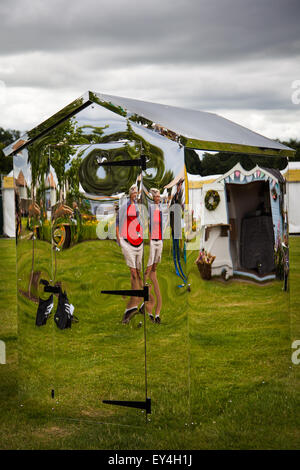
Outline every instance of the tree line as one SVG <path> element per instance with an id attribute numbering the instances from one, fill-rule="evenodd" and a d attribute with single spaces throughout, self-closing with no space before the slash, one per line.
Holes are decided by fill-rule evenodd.
<path id="1" fill-rule="evenodd" d="M 251 170 L 256 164 L 262 167 L 276 168 L 280 170 L 284 169 L 287 163 L 286 158 L 278 156 L 273 158 L 261 156 L 261 157 L 256 156 L 225 152 L 204 152 L 201 160 L 198 153 L 190 149 L 186 149 L 185 154 L 185 161 L 188 173 L 204 176 L 215 174 L 222 174 L 226 172 L 238 162 L 242 162 L 243 167 L 247 170 Z M 19 130 L 4 129 L 0 126 L 0 174 L 7 175 L 13 168 L 13 158 L 4 156 L 3 149 L 19 138 L 21 134 Z M 278 141 L 287 146 L 296 150 L 295 156 L 289 161 L 300 161 L 300 140 L 295 139 L 291 139 L 287 141 Z"/>

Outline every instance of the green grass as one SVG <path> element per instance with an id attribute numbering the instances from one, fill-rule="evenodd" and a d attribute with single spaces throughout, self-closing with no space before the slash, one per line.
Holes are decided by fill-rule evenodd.
<path id="1" fill-rule="evenodd" d="M 291 263 L 290 296 L 282 291 L 280 283 L 275 282 L 262 286 L 244 282 L 234 282 L 202 281 L 194 264 L 195 252 L 188 253 L 187 264 L 191 293 L 176 287 L 180 280 L 175 276 L 167 241 L 162 262 L 158 269 L 163 298 L 162 325 L 147 324 L 148 370 L 148 395 L 152 397 L 153 412 L 146 426 L 144 415 L 134 410 L 109 407 L 101 404 L 102 398 L 144 400 L 143 328 L 138 328 L 138 316 L 128 328 L 120 323 L 126 300 L 107 295 L 105 303 L 99 289 L 128 288 L 128 274 L 122 255 L 114 242 L 85 242 L 57 254 L 57 279 L 61 279 L 81 321 L 69 331 L 59 331 L 50 320 L 42 329 L 33 327 L 37 305 L 23 296 L 19 296 L 19 331 L 21 338 L 17 349 L 15 246 L 13 241 L 0 240 L 1 255 L 0 338 L 7 344 L 7 365 L 0 365 L 1 395 L 0 449 L 191 449 L 294 449 L 299 447 L 299 367 L 291 364 L 291 341 L 300 339 L 299 318 L 300 238 L 291 238 Z M 18 245 L 18 289 L 26 290 L 31 263 L 31 241 L 24 241 Z M 44 278 L 51 279 L 55 266 L 48 243 L 39 241 L 35 245 L 35 268 L 40 270 Z M 49 392 L 54 387 L 57 399 L 52 400 Z M 110 250 L 98 251 L 109 244 Z M 17 394 L 17 375 L 20 380 Z"/>

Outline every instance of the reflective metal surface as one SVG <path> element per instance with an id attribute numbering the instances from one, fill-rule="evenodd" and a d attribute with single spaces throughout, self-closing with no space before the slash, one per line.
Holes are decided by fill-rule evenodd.
<path id="1" fill-rule="evenodd" d="M 180 112 L 171 118 L 169 107 L 156 119 L 159 108 L 90 93 L 83 100 L 32 133 L 30 144 L 14 155 L 14 175 L 16 186 L 16 212 L 21 404 L 29 400 L 42 401 L 45 409 L 64 417 L 143 426 L 146 419 L 155 423 L 174 421 L 181 425 L 193 422 L 194 416 L 205 415 L 205 407 L 214 406 L 222 412 L 235 389 L 241 389 L 245 376 L 250 381 L 267 373 L 267 367 L 261 358 L 261 344 L 267 332 L 272 331 L 272 336 L 265 341 L 279 341 L 288 330 L 288 224 L 285 180 L 279 171 L 253 155 L 257 150 L 253 142 L 252 152 L 241 154 L 201 151 L 182 138 L 184 127 L 169 129 L 164 119 L 180 120 Z M 249 360 L 233 361 L 241 341 L 247 341 L 247 329 L 250 337 L 257 336 L 257 349 Z M 215 364 L 225 372 L 220 379 L 220 401 L 212 403 L 210 385 L 215 382 Z M 149 300 L 145 302 L 137 294 L 113 295 L 101 291 L 141 290 L 149 286 Z M 139 407 L 114 405 L 110 402 L 146 403 L 151 397 L 151 415 Z M 256 310 L 261 312 L 261 329 L 252 330 L 251 316 Z M 269 150 L 281 152 L 290 151 L 269 140 Z M 227 348 L 227 339 L 235 335 L 236 349 Z M 275 316 L 264 315 L 264 302 L 270 305 Z M 146 159 L 146 169 L 131 164 Z M 229 327 L 219 330 L 225 315 Z M 236 369 L 236 382 L 231 381 Z"/>
<path id="2" fill-rule="evenodd" d="M 20 149 L 40 137 L 60 123 L 74 115 L 84 108 L 93 103 L 97 104 L 121 116 L 126 117 L 132 122 L 137 122 L 174 141 L 179 142 L 187 148 L 236 152 L 240 152 L 257 155 L 286 156 L 292 156 L 294 151 L 281 143 L 273 141 L 246 128 L 215 114 L 211 113 L 148 102 L 103 94 L 89 91 L 44 122 L 24 135 L 13 144 L 4 149 L 6 155 L 14 154 Z"/>
<path id="3" fill-rule="evenodd" d="M 253 390 L 249 393 L 249 401 L 255 389 L 259 397 L 259 387 L 289 373 L 287 365 L 278 365 L 277 377 L 270 376 L 268 364 L 264 359 L 265 349 L 272 344 L 277 348 L 287 347 L 290 324 L 289 308 L 288 225 L 286 183 L 280 171 L 258 165 L 257 159 L 251 162 L 248 154 L 236 156 L 215 153 L 199 152 L 195 155 L 187 154 L 186 163 L 192 173 L 188 173 L 189 189 L 189 210 L 191 215 L 187 227 L 188 250 L 187 267 L 191 292 L 188 296 L 189 313 L 190 360 L 191 382 L 191 415 L 193 420 L 200 416 L 205 420 L 206 412 L 213 407 L 220 420 L 225 412 L 239 413 L 239 398 L 246 384 L 252 383 Z M 209 172 L 208 164 L 214 164 L 215 169 L 225 168 L 223 174 L 196 175 L 197 163 L 204 174 Z M 250 350 L 247 357 L 242 355 L 243 346 L 248 342 Z M 253 414 L 259 411 L 259 399 L 253 400 Z M 257 328 L 257 315 L 262 325 Z M 288 163 L 282 161 L 282 168 Z M 233 157 L 235 161 L 231 168 Z"/>
<path id="4" fill-rule="evenodd" d="M 28 147 L 32 165 L 27 169 L 33 191 L 27 199 L 37 220 L 29 218 L 29 222 L 42 239 L 50 268 L 48 277 L 44 271 L 40 279 L 48 281 L 47 289 L 53 288 L 53 312 L 46 325 L 38 327 L 32 321 L 28 328 L 34 332 L 40 331 L 41 337 L 51 321 L 52 372 L 55 384 L 47 388 L 50 396 L 53 389 L 53 407 L 58 415 L 135 425 L 145 423 L 145 410 L 104 404 L 103 401 L 143 401 L 150 397 L 155 402 L 150 419 L 159 422 L 163 414 L 167 418 L 186 422 L 188 417 L 188 352 L 187 341 L 186 286 L 182 216 L 184 205 L 184 150 L 179 145 L 160 135 L 116 115 L 111 110 L 96 106 L 80 112 Z M 130 266 L 131 257 L 139 250 L 131 246 L 130 236 L 122 233 L 130 217 L 126 211 L 129 206 L 135 210 L 141 227 L 138 231 L 143 241 L 139 253 L 134 259 L 134 267 Z M 150 298 L 142 309 L 143 298 L 100 294 L 104 290 L 137 289 L 149 286 Z M 138 159 L 142 153 L 146 155 L 147 167 L 142 173 L 140 167 L 101 166 L 105 163 Z M 161 387 L 161 373 L 169 378 L 167 386 Z M 38 306 L 31 301 L 31 317 Z M 130 188 L 135 185 L 137 189 L 132 200 Z M 70 316 L 64 323 L 62 311 Z M 154 200 L 153 187 L 160 195 Z M 36 262 L 36 271 L 42 262 L 40 258 Z M 45 287 L 45 283 L 39 285 L 41 292 Z M 171 229 L 169 207 L 172 215 Z M 169 339 L 164 347 L 164 337 Z M 125 218 L 121 212 L 125 206 Z M 160 222 L 157 230 L 157 215 Z M 30 336 L 25 330 L 23 336 Z M 50 292 L 43 297 L 49 298 Z"/>
<path id="5" fill-rule="evenodd" d="M 49 239 L 51 228 L 51 217 L 46 205 L 47 183 L 47 167 L 40 168 L 38 177 L 36 168 L 31 160 L 31 154 L 30 149 L 25 149 L 14 160 L 14 168 L 16 203 L 17 274 L 18 326 L 19 384 L 19 405 L 26 407 L 39 403 L 39 407 L 45 413 L 51 412 L 52 405 L 51 392 L 54 386 L 53 339 L 53 322 L 51 322 L 51 306 L 53 302 L 50 294 L 44 293 L 41 280 L 50 280 L 52 275 L 51 250 Z M 45 314 L 40 315 L 42 309 Z"/>

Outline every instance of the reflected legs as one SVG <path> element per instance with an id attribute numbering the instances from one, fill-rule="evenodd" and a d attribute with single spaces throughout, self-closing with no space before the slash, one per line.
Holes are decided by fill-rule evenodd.
<path id="1" fill-rule="evenodd" d="M 156 270 L 157 266 L 157 262 L 152 265 L 147 267 L 145 274 L 145 281 L 149 276 L 149 278 L 152 282 L 156 299 L 155 317 L 159 317 L 161 309 L 162 305 L 162 299 L 159 284 L 157 277 L 157 272 Z M 146 304 L 146 309 L 148 314 L 152 316 L 152 311 L 154 307 L 155 303 L 155 299 L 152 293 L 150 291 L 150 299 Z"/>

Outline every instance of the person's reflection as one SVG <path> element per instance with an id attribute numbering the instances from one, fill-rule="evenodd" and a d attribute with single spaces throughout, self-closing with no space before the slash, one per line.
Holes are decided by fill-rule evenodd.
<path id="1" fill-rule="evenodd" d="M 160 323 L 160 313 L 162 305 L 162 300 L 156 269 L 157 269 L 157 265 L 161 260 L 163 245 L 163 240 L 162 236 L 163 232 L 162 219 L 162 212 L 160 204 L 160 190 L 153 188 L 149 191 L 152 194 L 154 203 L 149 205 L 149 226 L 150 248 L 149 257 L 146 271 L 145 272 L 145 280 L 149 277 L 152 282 L 156 299 L 155 318 L 152 313 L 155 303 L 155 297 L 150 293 L 150 300 L 146 304 L 146 310 L 149 316 L 149 319 L 154 323 Z"/>
<path id="2" fill-rule="evenodd" d="M 172 205 L 179 204 L 182 208 L 183 209 L 184 208 L 183 203 L 183 191 L 182 187 L 184 182 L 184 180 L 182 177 L 177 183 L 176 187 L 176 191 L 172 198 L 171 199 L 170 204 L 170 208 Z M 172 236 L 174 240 L 175 222 L 175 216 L 173 211 L 171 209 L 170 214 L 170 224 L 172 232 Z"/>
<path id="3" fill-rule="evenodd" d="M 185 283 L 186 277 L 181 266 L 180 255 L 180 248 L 178 235 L 178 231 L 182 232 L 181 231 L 181 214 L 179 214 L 184 208 L 183 191 L 183 187 L 184 179 L 180 178 L 176 186 L 176 191 L 171 199 L 169 209 L 170 207 L 170 222 L 172 237 L 173 252 L 173 256 L 175 267 L 176 273 Z"/>
<path id="4" fill-rule="evenodd" d="M 141 277 L 142 260 L 143 252 L 143 236 L 142 229 L 139 218 L 139 210 L 136 203 L 137 193 L 137 185 L 132 185 L 129 190 L 129 197 L 120 206 L 116 220 L 116 233 L 117 241 L 122 250 L 126 263 L 130 270 L 131 288 L 135 290 L 141 289 L 143 285 Z M 123 324 L 127 324 L 130 320 L 138 311 L 138 306 L 141 298 L 133 296 L 130 299 L 125 310 L 122 321 Z"/>

